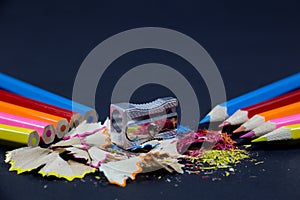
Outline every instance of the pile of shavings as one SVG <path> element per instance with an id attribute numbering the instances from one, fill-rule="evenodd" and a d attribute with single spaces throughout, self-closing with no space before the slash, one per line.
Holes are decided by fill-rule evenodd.
<path id="1" fill-rule="evenodd" d="M 199 130 L 195 132 L 179 133 L 177 138 L 165 140 L 152 140 L 143 144 L 144 147 L 152 147 L 147 151 L 127 151 L 114 145 L 110 140 L 109 120 L 107 119 L 103 124 L 99 123 L 89 123 L 83 122 L 78 127 L 74 128 L 60 141 L 46 148 L 36 147 L 26 147 L 7 152 L 5 162 L 11 164 L 10 171 L 17 171 L 18 174 L 35 170 L 43 176 L 53 176 L 71 181 L 76 178 L 82 178 L 87 174 L 94 173 L 96 177 L 100 177 L 96 173 L 102 172 L 109 183 L 121 186 L 126 186 L 126 182 L 129 178 L 135 180 L 137 174 L 151 172 L 158 170 L 163 169 L 170 173 L 176 172 L 181 174 L 185 172 L 195 174 L 210 174 L 220 169 L 227 169 L 226 176 L 235 170 L 232 168 L 244 159 L 250 158 L 250 154 L 244 150 L 238 149 L 233 141 L 228 134 L 217 131 Z"/>
<path id="2" fill-rule="evenodd" d="M 232 171 L 233 167 L 237 165 L 237 164 L 241 162 L 241 160 L 250 158 L 250 156 L 248 152 L 244 150 L 238 149 L 233 149 L 229 150 L 209 150 L 205 151 L 202 153 L 195 156 L 186 157 L 185 160 L 186 164 L 184 165 L 188 168 L 185 169 L 190 173 L 200 174 L 202 172 L 206 170 L 231 169 L 229 170 Z"/>
<path id="3" fill-rule="evenodd" d="M 184 153 L 186 156 L 180 160 L 185 166 L 184 170 L 191 174 L 212 174 L 216 171 L 220 169 L 230 169 L 224 172 L 226 177 L 235 172 L 234 167 L 242 161 L 242 160 L 250 158 L 250 153 L 244 150 L 239 149 L 235 146 L 236 142 L 230 138 L 229 134 L 218 131 L 199 130 L 196 132 L 192 132 L 188 134 L 182 138 L 178 140 L 178 146 L 179 152 Z M 220 180 L 219 178 L 215 178 L 212 180 Z M 207 178 L 210 176 L 202 176 Z M 198 147 L 200 143 L 200 147 L 196 148 Z"/>
<path id="4" fill-rule="evenodd" d="M 208 149 L 221 150 L 227 150 L 236 149 L 235 143 L 237 143 L 229 137 L 231 136 L 225 133 L 220 133 L 222 132 L 218 131 L 198 130 L 197 132 L 191 132 L 186 135 L 178 140 L 178 150 L 180 153 L 184 153 L 190 156 L 196 156 L 200 154 L 204 151 Z M 197 144 L 199 146 L 200 144 L 200 148 L 197 148 Z"/>
<path id="5" fill-rule="evenodd" d="M 122 186 L 126 186 L 126 180 L 129 178 L 133 180 L 138 173 L 145 173 L 165 168 L 169 173 L 174 172 L 183 173 L 182 169 L 184 165 L 180 164 L 177 159 L 180 155 L 177 150 L 177 139 L 173 139 L 160 141 L 148 141 L 149 145 L 154 146 L 148 153 L 136 153 L 124 150 L 111 143 L 109 133 L 109 120 L 107 119 L 103 124 L 99 123 L 93 123 L 89 124 L 84 122 L 69 132 L 61 141 L 46 148 L 36 147 L 26 147 L 7 152 L 5 162 L 11 164 L 10 171 L 17 171 L 18 174 L 35 170 L 43 176 L 54 176 L 60 178 L 64 178 L 70 181 L 76 178 L 83 178 L 86 174 L 93 173 L 97 171 L 103 172 L 110 183 Z"/>

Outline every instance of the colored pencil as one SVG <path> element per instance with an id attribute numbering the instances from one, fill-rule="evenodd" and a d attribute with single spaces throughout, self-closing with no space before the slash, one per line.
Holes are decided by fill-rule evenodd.
<path id="1" fill-rule="evenodd" d="M 29 129 L 12 126 L 4 125 L 5 124 L 0 124 L 0 140 L 3 141 L 7 142 L 20 144 L 35 147 L 33 146 L 38 146 L 40 141 L 40 138 L 37 132 L 33 130 Z"/>
<path id="2" fill-rule="evenodd" d="M 300 124 L 293 124 L 295 125 L 284 126 L 269 133 L 254 140 L 251 141 L 253 142 L 259 142 L 272 141 L 289 140 L 293 140 L 300 139 Z"/>
<path id="3" fill-rule="evenodd" d="M 24 107 L 39 111 L 57 116 L 67 119 L 69 121 L 70 127 L 74 127 L 80 125 L 78 124 L 82 122 L 82 117 L 80 113 L 76 113 L 69 110 L 68 110 L 47 104 L 34 100 L 15 94 L 11 93 L 7 91 L 3 90 L 0 89 L 0 100 L 6 102 Z"/>
<path id="4" fill-rule="evenodd" d="M 69 129 L 69 125 L 66 119 L 56 116 L 45 113 L 31 109 L 19 106 L 12 104 L 6 102 L 0 101 L 0 108 L 1 112 L 5 112 L 5 113 L 9 114 L 32 119 L 49 123 L 53 125 L 56 129 L 56 133 L 58 138 L 62 138 L 68 131 Z"/>
<path id="5" fill-rule="evenodd" d="M 30 129 L 35 130 L 39 135 L 42 140 L 45 144 L 48 144 L 53 142 L 55 138 L 55 130 L 52 124 L 51 124 L 44 122 L 21 117 L 0 112 L 0 124 L 4 124 L 6 125 L 13 126 Z"/>
<path id="6" fill-rule="evenodd" d="M 254 116 L 249 120 L 245 123 L 235 130 L 232 132 L 235 133 L 252 130 L 255 128 L 259 126 L 265 122 L 274 119 L 284 117 L 286 117 L 290 115 L 294 115 L 299 113 L 300 111 L 300 102 L 297 102 L 292 104 L 278 108 L 274 109 L 261 113 L 258 114 Z"/>
<path id="7" fill-rule="evenodd" d="M 300 72 L 293 75 L 278 81 L 265 86 L 258 89 L 235 98 L 216 106 L 210 113 L 199 122 L 202 123 L 206 123 L 210 122 L 223 121 L 226 119 L 239 109 L 258 103 L 262 102 L 286 93 L 295 89 L 300 88 Z"/>
<path id="8" fill-rule="evenodd" d="M 279 128 L 283 126 L 286 126 L 294 124 L 300 124 L 300 114 L 296 114 L 297 115 L 293 115 L 285 117 L 273 119 L 266 122 L 254 129 L 246 134 L 241 136 L 240 138 L 250 138 L 259 137 L 264 135 Z M 300 111 L 298 112 L 300 113 Z"/>
<path id="9" fill-rule="evenodd" d="M 221 127 L 229 125 L 236 125 L 241 124 L 247 121 L 256 114 L 287 105 L 300 101 L 300 89 L 296 90 L 288 93 L 271 99 L 257 104 L 240 109 L 237 111 L 231 116 L 221 124 L 218 126 Z"/>
<path id="10" fill-rule="evenodd" d="M 0 88 L 17 94 L 38 101 L 48 104 L 50 104 L 58 107 L 80 113 L 84 118 L 88 122 L 97 122 L 98 118 L 97 114 L 95 110 L 89 107 L 66 98 L 50 92 L 25 82 L 9 76 L 2 73 L 0 73 Z"/>

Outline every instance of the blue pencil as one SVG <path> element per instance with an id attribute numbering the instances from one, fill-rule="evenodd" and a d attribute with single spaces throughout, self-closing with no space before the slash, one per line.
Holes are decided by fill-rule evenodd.
<path id="1" fill-rule="evenodd" d="M 300 72 L 295 74 L 278 81 L 265 86 L 253 91 L 240 96 L 218 105 L 200 121 L 200 124 L 205 123 L 212 122 L 223 121 L 239 109 L 258 103 L 265 101 L 283 94 L 298 88 L 300 88 Z"/>
<path id="2" fill-rule="evenodd" d="M 0 73 L 0 88 L 11 92 L 29 98 L 45 103 L 76 112 L 80 113 L 81 115 L 85 117 L 83 118 L 89 122 L 94 122 L 98 121 L 98 117 L 95 110 L 89 107 L 66 98 L 55 94 L 35 86 L 25 82 L 9 76 L 2 73 Z"/>

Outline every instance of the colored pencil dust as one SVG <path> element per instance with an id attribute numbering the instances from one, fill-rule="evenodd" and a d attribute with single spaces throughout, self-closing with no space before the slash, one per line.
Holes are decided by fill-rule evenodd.
<path id="1" fill-rule="evenodd" d="M 37 132 L 33 130 L 29 129 L 12 126 L 4 125 L 5 124 L 0 124 L 0 140 L 2 140 L 4 142 L 14 143 L 23 145 L 32 146 L 30 147 L 38 146 L 40 141 L 40 138 Z"/>
<path id="2" fill-rule="evenodd" d="M 15 105 L 1 101 L 0 102 L 0 110 L 3 112 L 13 115 L 21 116 L 22 117 L 45 122 L 52 124 L 56 129 L 56 133 L 58 138 L 62 138 L 68 131 L 69 129 L 69 125 L 66 119 L 56 116 L 45 113 Z"/>
<path id="3" fill-rule="evenodd" d="M 248 93 L 230 100 L 221 104 L 216 106 L 207 116 L 200 121 L 200 123 L 214 122 L 219 121 L 223 121 L 230 116 L 235 112 L 240 109 L 257 103 L 262 102 L 286 93 L 295 89 L 300 88 L 300 72 L 293 75 L 276 82 L 270 84 Z"/>
<path id="4" fill-rule="evenodd" d="M 17 105 L 35 110 L 46 113 L 64 118 L 68 120 L 70 125 L 70 127 L 74 127 L 80 125 L 78 124 L 82 122 L 82 117 L 80 113 L 76 113 L 71 111 L 48 104 L 31 99 L 15 94 L 0 89 L 0 100 L 8 103 Z"/>
<path id="5" fill-rule="evenodd" d="M 264 123 L 265 121 L 269 121 L 269 120 L 282 117 L 286 117 L 286 116 L 298 114 L 300 109 L 300 102 L 298 102 L 292 104 L 275 109 L 270 110 L 262 113 L 260 113 L 254 116 L 248 121 L 242 125 L 237 129 L 232 132 L 234 133 L 252 130 L 257 127 Z"/>
<path id="6" fill-rule="evenodd" d="M 85 117 L 83 118 L 89 122 L 94 122 L 98 121 L 98 117 L 96 111 L 93 109 L 80 103 L 74 102 L 64 97 L 55 94 L 25 82 L 14 78 L 9 76 L 2 73 L 0 73 L 0 88 L 15 93 L 19 95 L 39 101 L 44 103 L 53 105 L 62 108 L 76 112 L 80 113 L 81 115 Z"/>
<path id="7" fill-rule="evenodd" d="M 37 131 L 37 132 L 42 140 L 45 144 L 48 144 L 54 141 L 55 137 L 55 130 L 52 124 L 47 123 L 45 122 L 34 120 L 27 118 L 21 117 L 0 112 L 0 124 L 3 124 L 11 126 L 15 126 L 23 128 L 31 129 Z"/>
<path id="8" fill-rule="evenodd" d="M 259 113 L 274 109 L 294 103 L 300 101 L 300 89 L 288 93 L 280 96 L 251 106 L 243 108 L 237 111 L 220 125 L 220 127 L 230 125 L 236 125 L 241 124 L 247 121 L 256 114 Z"/>

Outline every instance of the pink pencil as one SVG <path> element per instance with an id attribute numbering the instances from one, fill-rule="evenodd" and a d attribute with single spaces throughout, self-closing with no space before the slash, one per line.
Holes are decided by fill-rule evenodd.
<path id="1" fill-rule="evenodd" d="M 30 129 L 37 131 L 37 132 L 42 140 L 45 144 L 49 144 L 49 143 L 53 142 L 53 141 L 55 137 L 55 130 L 53 126 L 53 125 L 43 122 L 26 118 L 0 112 L 0 124 L 6 124 L 4 125 L 15 126 Z"/>
<path id="2" fill-rule="evenodd" d="M 300 114 L 296 114 L 294 115 L 293 115 L 285 117 L 273 119 L 266 122 L 249 132 L 241 136 L 240 138 L 250 138 L 259 137 L 268 133 L 274 130 L 283 126 L 286 126 L 296 124 L 300 124 Z"/>

